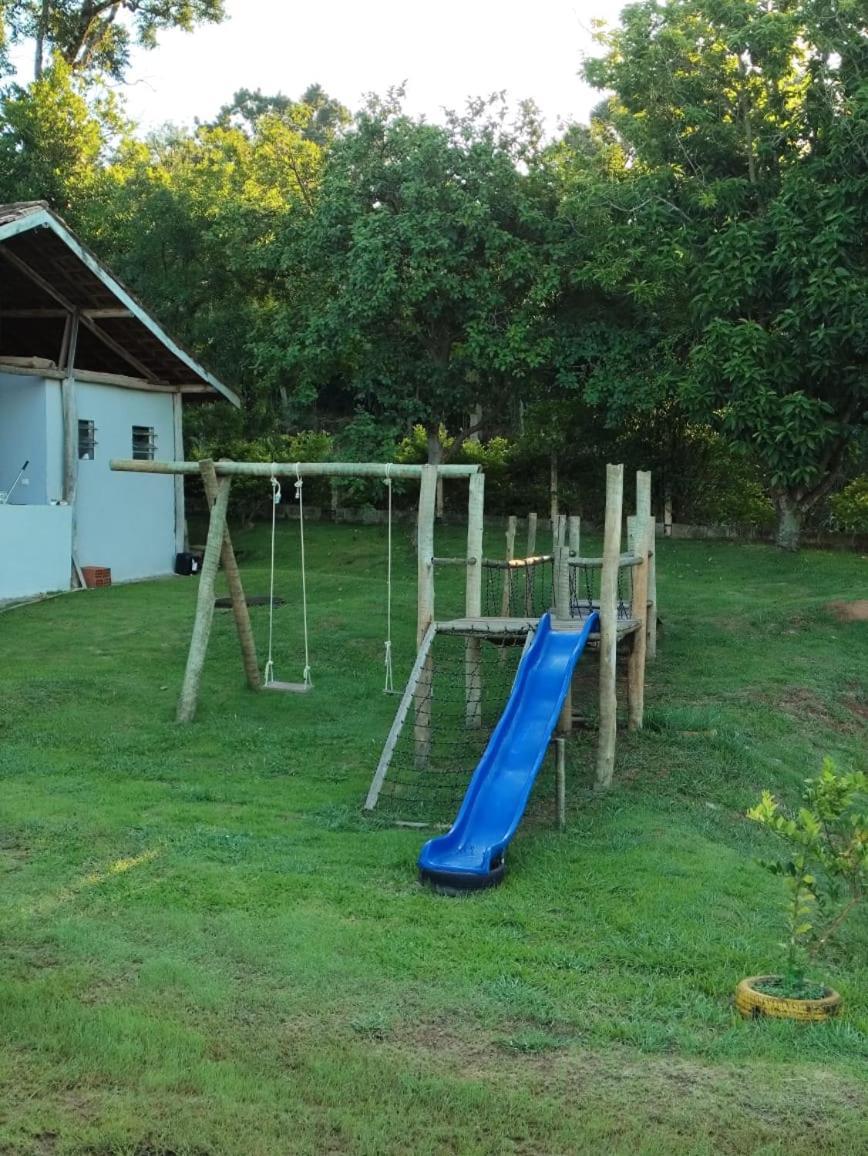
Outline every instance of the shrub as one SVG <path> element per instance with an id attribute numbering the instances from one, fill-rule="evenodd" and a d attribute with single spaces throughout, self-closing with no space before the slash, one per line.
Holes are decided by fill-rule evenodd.
<path id="1" fill-rule="evenodd" d="M 829 505 L 833 527 L 843 531 L 858 533 L 868 533 L 868 475 L 862 475 L 854 480 L 830 499 Z"/>
<path id="2" fill-rule="evenodd" d="M 794 991 L 805 986 L 805 968 L 827 944 L 853 910 L 864 900 L 868 877 L 868 774 L 839 772 L 830 758 L 825 758 L 820 775 L 805 782 L 801 806 L 793 816 L 782 811 L 770 792 L 764 792 L 760 802 L 746 813 L 750 819 L 771 829 L 789 848 L 783 859 L 761 862 L 769 871 L 785 879 L 788 895 L 785 911 L 787 931 L 787 981 Z"/>
<path id="3" fill-rule="evenodd" d="M 280 435 L 251 439 L 236 438 L 209 444 L 200 444 L 191 454 L 193 461 L 208 457 L 265 463 L 276 462 L 318 462 L 330 460 L 334 454 L 331 434 L 317 431 L 301 431 L 295 434 Z M 271 516 L 272 491 L 268 477 L 246 477 L 233 479 L 230 503 L 230 515 L 245 524 Z M 312 505 L 327 505 L 329 500 L 329 479 L 310 478 L 305 481 L 304 501 Z M 193 509 L 204 513 L 204 503 L 201 487 L 194 484 L 188 498 Z M 280 478 L 284 504 L 294 500 L 295 494 L 293 477 Z"/>

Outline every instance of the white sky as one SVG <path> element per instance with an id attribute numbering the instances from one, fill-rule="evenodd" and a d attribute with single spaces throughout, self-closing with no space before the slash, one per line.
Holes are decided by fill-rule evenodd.
<path id="1" fill-rule="evenodd" d="M 592 51 L 591 22 L 596 16 L 613 23 L 626 0 L 438 0 L 433 5 L 415 0 L 379 0 L 373 5 L 354 0 L 321 0 L 320 4 L 291 3 L 287 0 L 228 0 L 229 19 L 222 25 L 201 27 L 193 34 L 165 33 L 155 51 L 136 52 L 127 93 L 130 114 L 147 129 L 169 121 L 179 124 L 210 119 L 239 87 L 297 96 L 314 81 L 351 108 L 357 108 L 362 94 L 406 81 L 408 111 L 435 119 L 443 107 L 462 108 L 465 98 L 506 89 L 511 102 L 532 96 L 542 110 L 551 133 L 560 119 L 584 120 L 600 96 L 582 83 L 577 75 L 583 55 Z"/>

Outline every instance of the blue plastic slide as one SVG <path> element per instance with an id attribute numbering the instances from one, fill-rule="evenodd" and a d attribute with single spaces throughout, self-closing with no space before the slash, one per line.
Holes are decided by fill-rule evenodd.
<path id="1" fill-rule="evenodd" d="M 505 871 L 504 852 L 517 830 L 561 710 L 575 666 L 592 632 L 598 627 L 598 615 L 594 612 L 583 624 L 581 631 L 553 631 L 549 613 L 540 620 L 536 635 L 521 659 L 509 700 L 472 777 L 456 820 L 449 832 L 426 842 L 417 860 L 422 879 L 446 891 L 477 889 L 499 884 Z"/>

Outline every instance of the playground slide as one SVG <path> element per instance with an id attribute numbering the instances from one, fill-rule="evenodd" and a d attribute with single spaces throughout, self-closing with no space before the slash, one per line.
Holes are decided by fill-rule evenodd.
<path id="1" fill-rule="evenodd" d="M 597 628 L 598 616 L 595 612 L 584 622 L 582 631 L 553 631 L 549 613 L 541 619 L 535 636 L 522 658 L 509 699 L 470 782 L 455 822 L 447 834 L 429 840 L 420 851 L 418 863 L 422 879 L 446 890 L 466 890 L 483 888 L 499 883 L 505 871 L 504 851 L 516 832 L 557 721 L 576 664 L 591 632 Z"/>

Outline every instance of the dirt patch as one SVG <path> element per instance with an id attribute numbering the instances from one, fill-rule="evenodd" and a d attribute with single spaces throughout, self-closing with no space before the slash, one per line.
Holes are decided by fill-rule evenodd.
<path id="1" fill-rule="evenodd" d="M 837 710 L 827 704 L 812 691 L 804 687 L 792 687 L 785 690 L 777 701 L 778 708 L 799 720 L 816 723 L 842 734 L 852 734 L 862 730 L 868 720 L 868 707 L 855 696 L 842 697 L 835 705 Z"/>
<path id="2" fill-rule="evenodd" d="M 832 729 L 840 729 L 842 721 L 834 716 L 827 705 L 812 691 L 804 687 L 791 687 L 784 691 L 778 701 L 779 708 L 791 715 L 800 719 L 818 722 Z"/>
<path id="3" fill-rule="evenodd" d="M 826 608 L 835 614 L 839 621 L 845 622 L 868 621 L 868 599 L 859 599 L 847 602 L 839 601 L 828 603 Z"/>
<path id="4" fill-rule="evenodd" d="M 773 1127 L 789 1126 L 793 1103 L 804 1117 L 811 1114 L 817 1094 L 822 1105 L 815 1114 L 819 1124 L 828 1108 L 865 1111 L 868 1104 L 865 1087 L 844 1075 L 807 1064 L 789 1074 L 774 1072 L 773 1086 L 765 1087 L 761 1079 L 755 1087 L 745 1084 L 738 1068 L 725 1062 L 717 1064 L 696 1057 L 639 1053 L 615 1044 L 604 1050 L 586 1047 L 578 1038 L 562 1037 L 558 1045 L 539 1053 L 504 1046 L 504 1035 L 468 1030 L 447 1020 L 397 1024 L 385 1040 L 372 1042 L 372 1047 L 454 1076 L 514 1083 L 570 1101 L 597 1096 L 617 1100 L 621 1088 L 626 1101 L 635 1097 L 646 1104 L 682 1102 L 723 1118 L 737 1102 L 747 1114 L 758 1113 Z M 515 1035 L 528 1025 L 515 1024 Z"/>

